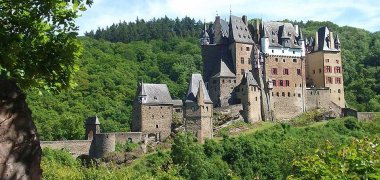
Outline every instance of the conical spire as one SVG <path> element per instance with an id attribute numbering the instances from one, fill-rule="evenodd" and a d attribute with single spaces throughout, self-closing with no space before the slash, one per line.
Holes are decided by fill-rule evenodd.
<path id="1" fill-rule="evenodd" d="M 304 40 L 303 37 L 301 28 L 299 28 L 299 33 L 298 31 L 299 35 L 299 41 L 303 41 Z"/>
<path id="2" fill-rule="evenodd" d="M 335 36 L 334 42 L 336 43 L 334 44 L 340 44 L 340 41 L 337 33 Z"/>
<path id="3" fill-rule="evenodd" d="M 334 40 L 334 42 L 335 48 L 339 50 L 340 48 L 340 41 L 338 35 L 339 34 L 336 34 Z"/>

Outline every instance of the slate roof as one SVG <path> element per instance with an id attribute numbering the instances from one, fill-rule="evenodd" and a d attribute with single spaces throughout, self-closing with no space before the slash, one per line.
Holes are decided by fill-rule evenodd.
<path id="1" fill-rule="evenodd" d="M 329 47 L 328 42 L 334 40 L 333 37 L 329 37 L 330 35 L 330 30 L 325 26 L 318 28 L 318 51 L 322 51 L 320 50 L 327 51 L 340 51 L 334 47 Z"/>
<path id="2" fill-rule="evenodd" d="M 295 32 L 297 31 L 291 23 L 277 22 L 263 22 L 263 34 L 269 38 L 269 46 L 272 47 L 282 47 L 297 48 L 301 48 L 300 43 L 299 45 L 298 41 L 303 39 L 299 32 Z M 284 43 L 287 41 L 288 39 L 288 43 Z"/>
<path id="3" fill-rule="evenodd" d="M 173 106 L 183 106 L 183 104 L 182 100 L 173 100 Z"/>
<path id="4" fill-rule="evenodd" d="M 222 58 L 220 61 L 219 69 L 218 73 L 213 76 L 214 77 L 236 77 L 236 75 L 232 72 L 230 67 L 228 67 L 226 63 Z"/>
<path id="5" fill-rule="evenodd" d="M 230 40 L 233 42 L 238 42 L 243 43 L 254 44 L 254 42 L 251 35 L 247 25 L 243 22 L 242 18 L 235 16 L 231 15 L 230 18 L 230 25 L 229 29 L 230 33 Z"/>
<path id="6" fill-rule="evenodd" d="M 99 125 L 100 123 L 97 116 L 93 116 L 95 117 L 90 117 L 87 119 L 85 124 L 88 125 Z"/>
<path id="7" fill-rule="evenodd" d="M 251 72 L 248 72 L 247 74 L 246 72 L 242 80 L 242 84 L 248 84 L 250 86 L 258 86 L 258 84 L 256 80 Z"/>
<path id="8" fill-rule="evenodd" d="M 166 84 L 155 84 L 141 83 L 139 93 L 140 96 L 144 96 L 145 98 L 146 99 L 142 100 L 142 104 L 164 104 L 168 105 L 173 104 L 173 102 L 167 86 Z"/>
<path id="9" fill-rule="evenodd" d="M 189 85 L 188 91 L 187 93 L 186 102 L 197 102 L 197 96 L 199 88 L 200 81 L 202 82 L 201 84 L 203 89 L 204 95 L 204 102 L 207 103 L 212 103 L 211 99 L 210 98 L 207 90 L 204 84 L 204 82 L 202 78 L 201 74 L 192 74 L 191 79 Z"/>

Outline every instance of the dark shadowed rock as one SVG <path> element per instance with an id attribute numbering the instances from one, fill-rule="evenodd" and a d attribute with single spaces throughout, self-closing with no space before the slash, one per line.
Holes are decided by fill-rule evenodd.
<path id="1" fill-rule="evenodd" d="M 32 121 L 31 112 L 25 101 L 25 96 L 16 85 L 16 84 L 8 80 L 4 80 L 0 79 L 0 179 L 41 179 L 42 170 L 40 169 L 41 153 L 40 143 L 37 137 L 36 127 Z"/>

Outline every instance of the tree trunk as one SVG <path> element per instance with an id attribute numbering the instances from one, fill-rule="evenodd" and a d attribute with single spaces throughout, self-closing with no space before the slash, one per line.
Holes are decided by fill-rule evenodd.
<path id="1" fill-rule="evenodd" d="M 31 112 L 25 101 L 26 96 L 21 91 L 13 81 L 0 79 L 0 179 L 41 179 L 42 170 L 40 169 L 41 151 L 40 143 L 37 137 L 37 132 L 31 116 Z"/>

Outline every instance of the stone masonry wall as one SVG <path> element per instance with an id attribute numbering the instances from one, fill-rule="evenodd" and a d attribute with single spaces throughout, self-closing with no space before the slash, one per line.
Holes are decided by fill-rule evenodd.
<path id="1" fill-rule="evenodd" d="M 171 105 L 142 105 L 141 110 L 141 130 L 138 131 L 144 134 L 159 134 L 160 137 L 155 137 L 162 141 L 168 137 L 171 133 L 172 114 L 172 110 L 173 106 Z"/>
<path id="2" fill-rule="evenodd" d="M 299 57 L 285 56 L 268 56 L 265 60 L 265 68 L 266 82 L 270 79 L 274 82 L 273 85 L 273 89 L 270 95 L 272 102 L 272 107 L 274 118 L 279 120 L 282 119 L 289 119 L 294 117 L 304 112 L 305 103 L 304 100 L 304 95 L 306 87 L 304 74 L 305 70 L 305 63 L 303 59 Z"/>
<path id="3" fill-rule="evenodd" d="M 306 91 L 305 95 L 306 105 L 306 111 L 309 111 L 316 108 L 320 108 L 325 110 L 328 111 L 330 110 L 330 93 L 328 88 L 324 89 L 318 88 L 319 89 L 313 88 L 307 88 Z"/>
<path id="4" fill-rule="evenodd" d="M 65 141 L 41 141 L 41 148 L 47 148 L 62 150 L 60 149 L 65 149 L 69 151 L 74 157 L 78 157 L 80 155 L 84 154 L 88 155 L 89 154 L 92 140 L 67 140 Z"/>

